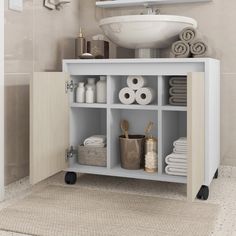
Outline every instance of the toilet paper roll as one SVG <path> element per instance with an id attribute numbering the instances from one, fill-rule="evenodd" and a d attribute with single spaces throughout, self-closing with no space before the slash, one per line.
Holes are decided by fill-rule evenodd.
<path id="1" fill-rule="evenodd" d="M 144 77 L 140 76 L 128 76 L 127 81 L 127 83 L 128 87 L 134 90 L 137 90 L 145 86 L 147 82 L 147 81 Z"/>
<path id="2" fill-rule="evenodd" d="M 126 87 L 122 89 L 121 89 L 119 93 L 119 98 L 120 102 L 127 105 L 131 104 L 135 102 L 135 91 L 134 91 L 131 89 L 127 87 Z"/>
<path id="3" fill-rule="evenodd" d="M 135 95 L 137 103 L 141 105 L 147 105 L 151 103 L 154 99 L 155 97 L 155 93 L 153 89 L 151 88 L 146 87 L 142 88 L 139 88 L 141 89 L 137 90 Z"/>

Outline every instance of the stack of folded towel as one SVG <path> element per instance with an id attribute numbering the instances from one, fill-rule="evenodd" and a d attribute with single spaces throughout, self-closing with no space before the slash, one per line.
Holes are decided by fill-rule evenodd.
<path id="1" fill-rule="evenodd" d="M 199 33 L 195 29 L 191 27 L 187 27 L 180 32 L 179 36 L 179 40 L 172 44 L 171 51 L 171 56 L 174 57 L 179 58 L 198 57 L 209 57 L 212 53 L 210 52 L 210 48 L 207 43 L 205 39 L 202 38 L 204 37 L 199 37 Z"/>
<path id="2" fill-rule="evenodd" d="M 85 138 L 84 145 L 84 146 L 91 147 L 105 147 L 106 145 L 106 136 L 104 135 L 94 135 L 92 136 L 91 136 L 86 139 Z"/>
<path id="3" fill-rule="evenodd" d="M 179 106 L 186 106 L 187 104 L 187 78 L 183 76 L 184 77 L 172 77 L 169 81 L 170 88 L 169 91 L 169 103 L 170 105 Z"/>
<path id="4" fill-rule="evenodd" d="M 165 161 L 167 165 L 165 168 L 165 172 L 170 175 L 187 176 L 187 139 L 186 137 L 182 137 L 177 140 L 174 143 L 173 153 L 172 153 L 165 158 Z"/>

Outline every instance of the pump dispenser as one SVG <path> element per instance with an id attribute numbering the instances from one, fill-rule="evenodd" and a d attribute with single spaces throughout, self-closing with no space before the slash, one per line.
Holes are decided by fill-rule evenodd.
<path id="1" fill-rule="evenodd" d="M 83 35 L 82 30 L 80 27 L 80 31 L 79 36 L 80 37 L 76 38 L 76 43 L 75 48 L 76 52 L 75 55 L 76 53 L 76 58 L 80 58 L 83 53 L 86 53 L 86 40 Z"/>

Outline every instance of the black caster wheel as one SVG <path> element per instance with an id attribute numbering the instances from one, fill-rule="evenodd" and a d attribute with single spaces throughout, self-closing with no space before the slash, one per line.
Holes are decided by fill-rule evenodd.
<path id="1" fill-rule="evenodd" d="M 75 172 L 67 172 L 65 175 L 65 183 L 69 185 L 71 185 L 75 184 L 77 180 L 77 176 Z"/>
<path id="2" fill-rule="evenodd" d="M 217 179 L 218 177 L 218 169 L 217 169 L 214 175 L 214 179 Z"/>
<path id="3" fill-rule="evenodd" d="M 203 185 L 199 191 L 197 195 L 197 199 L 203 200 L 207 200 L 209 196 L 209 187 L 204 185 Z"/>

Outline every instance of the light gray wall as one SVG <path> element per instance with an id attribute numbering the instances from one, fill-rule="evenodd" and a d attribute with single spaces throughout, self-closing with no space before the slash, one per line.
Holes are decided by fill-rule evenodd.
<path id="1" fill-rule="evenodd" d="M 62 11 L 51 11 L 43 7 L 43 0 L 24 0 L 24 8 L 23 12 L 17 12 L 8 10 L 8 0 L 4 0 L 5 6 L 4 17 L 5 15 L 5 43 L 4 47 L 5 51 L 5 79 L 5 166 L 5 184 L 8 184 L 29 174 L 29 83 L 34 71 L 57 70 L 61 71 L 61 58 L 72 58 L 74 54 L 74 45 L 69 39 L 78 36 L 79 28 L 79 3 L 77 0 L 67 5 Z"/>
<path id="2" fill-rule="evenodd" d="M 201 33 L 207 37 L 210 44 L 215 50 L 222 64 L 221 91 L 221 162 L 226 165 L 236 165 L 236 147 L 235 143 L 236 137 L 236 75 L 236 64 L 235 60 L 236 50 L 236 26 L 235 28 L 236 16 L 235 12 L 236 6 L 236 0 L 213 0 L 212 2 L 208 3 L 185 4 L 160 6 L 161 14 L 173 14 L 187 16 L 195 18 L 198 22 Z M 80 24 L 86 35 L 90 37 L 93 35 L 101 32 L 98 25 L 98 20 L 106 16 L 112 16 L 116 15 L 140 13 L 144 8 L 139 8 L 108 10 L 100 10 L 95 8 L 95 0 L 80 0 Z"/>

